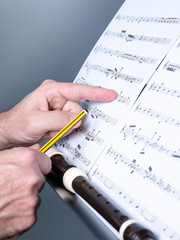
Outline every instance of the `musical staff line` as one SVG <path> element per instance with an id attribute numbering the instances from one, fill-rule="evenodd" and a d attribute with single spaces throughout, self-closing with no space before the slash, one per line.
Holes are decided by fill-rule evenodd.
<path id="1" fill-rule="evenodd" d="M 150 23 L 167 24 L 180 24 L 180 18 L 176 18 L 172 17 L 172 18 L 167 17 L 169 18 L 163 17 L 147 17 L 135 16 L 119 15 L 121 14 L 117 15 L 116 20 L 121 20 L 129 22 L 142 23 Z"/>
<path id="2" fill-rule="evenodd" d="M 114 100 L 116 101 L 126 105 L 129 105 L 131 103 L 131 99 L 132 98 L 123 96 L 123 91 L 121 91 L 118 95 L 116 99 Z"/>
<path id="3" fill-rule="evenodd" d="M 180 149 L 177 150 L 177 151 L 170 148 L 164 145 L 159 143 L 159 142 L 161 138 L 160 134 L 159 137 L 156 132 L 150 138 L 142 134 L 141 133 L 141 128 L 140 128 L 137 130 L 135 130 L 136 126 L 134 125 L 127 126 L 125 125 L 120 132 L 121 133 L 123 134 L 123 139 L 125 140 L 128 138 L 132 138 L 134 144 L 136 144 L 140 143 L 144 144 L 140 152 L 140 154 L 145 154 L 146 151 L 150 148 L 151 148 L 159 152 L 160 153 L 165 155 L 169 157 L 172 157 L 179 162 L 180 162 Z"/>
<path id="4" fill-rule="evenodd" d="M 102 145 L 104 141 L 104 140 L 97 135 L 101 132 L 99 130 L 96 134 L 95 131 L 95 129 L 92 131 L 87 130 L 85 127 L 81 126 L 79 128 L 75 129 L 76 132 L 80 132 L 84 134 L 85 134 L 85 138 L 87 141 L 91 141 L 97 143 L 95 144 Z"/>
<path id="5" fill-rule="evenodd" d="M 62 147 L 68 151 L 68 152 L 72 154 L 73 158 L 72 158 L 73 160 L 77 159 L 87 166 L 89 165 L 91 161 L 81 153 L 80 152 L 79 150 L 81 149 L 81 146 L 78 144 L 76 148 L 72 147 L 67 141 L 66 143 L 67 139 L 68 138 L 63 138 L 63 140 L 59 141 L 58 141 L 53 145 L 56 147 Z"/>
<path id="6" fill-rule="evenodd" d="M 96 168 L 92 175 L 93 176 L 97 178 L 98 180 L 104 184 L 104 186 L 112 191 L 120 198 L 124 201 L 130 206 L 137 212 L 147 221 L 153 225 L 155 227 L 161 231 L 170 239 L 175 240 L 179 240 L 180 238 L 180 237 L 176 232 L 176 231 L 166 224 L 159 218 L 147 209 L 134 198 L 123 189 L 118 186 L 113 182 L 106 176 Z"/>
<path id="7" fill-rule="evenodd" d="M 175 97 L 180 98 L 180 91 L 175 89 L 164 86 L 164 83 L 160 84 L 155 84 L 155 82 L 149 87 L 149 91 L 150 90 L 164 94 L 165 94 Z"/>
<path id="8" fill-rule="evenodd" d="M 164 66 L 163 69 L 166 69 L 168 71 L 175 72 L 176 71 L 180 71 L 180 64 L 172 63 L 168 61 Z"/>
<path id="9" fill-rule="evenodd" d="M 90 106 L 91 105 L 87 103 L 90 101 L 87 100 L 81 103 L 81 105 L 82 105 L 84 109 L 86 109 L 87 112 L 90 113 L 91 118 L 96 119 L 98 119 L 99 118 L 107 123 L 109 123 L 113 125 L 116 125 L 118 121 L 118 120 L 101 111 L 99 108 Z"/>
<path id="10" fill-rule="evenodd" d="M 91 86 L 96 87 L 100 87 L 102 86 L 92 84 L 86 81 L 84 77 L 79 77 L 81 78 L 76 78 L 74 81 L 74 83 L 79 83 Z"/>
<path id="11" fill-rule="evenodd" d="M 134 111 L 136 112 L 136 111 L 151 117 L 157 119 L 158 123 L 162 123 L 163 122 L 175 127 L 180 127 L 180 120 L 172 117 L 168 115 L 162 113 L 154 110 L 150 108 L 146 107 L 141 104 L 139 104 L 135 109 Z"/>
<path id="12" fill-rule="evenodd" d="M 118 95 L 116 99 L 114 100 L 116 101 L 123 104 L 128 105 L 131 103 L 131 99 L 132 98 L 123 96 L 123 91 L 121 91 Z M 75 81 L 75 83 L 80 83 L 92 86 L 96 87 L 94 86 L 98 87 L 96 85 L 90 84 L 86 82 L 84 78 L 77 78 Z"/>
<path id="13" fill-rule="evenodd" d="M 144 79 L 133 76 L 127 74 L 121 73 L 122 69 L 118 71 L 117 68 L 111 69 L 98 65 L 90 63 L 86 63 L 84 67 L 87 69 L 87 73 L 88 73 L 93 70 L 96 71 L 103 73 L 107 76 L 105 77 L 110 77 L 116 79 L 121 79 L 128 82 L 133 83 L 141 84 L 144 80 Z"/>
<path id="14" fill-rule="evenodd" d="M 111 49 L 104 47 L 100 46 L 102 45 L 97 45 L 94 50 L 94 51 L 97 55 L 97 53 L 102 53 L 107 54 L 111 56 L 114 56 L 119 58 L 119 57 L 127 60 L 134 61 L 135 61 L 141 64 L 141 63 L 150 64 L 156 64 L 157 60 L 157 59 L 146 57 L 138 55 L 131 54 L 123 52 L 117 50 Z"/>
<path id="15" fill-rule="evenodd" d="M 92 85 L 86 82 L 85 78 L 81 77 L 82 78 L 76 78 L 74 81 L 74 83 L 87 84 L 85 85 L 95 86 L 93 85 Z"/>
<path id="16" fill-rule="evenodd" d="M 116 32 L 108 30 L 107 30 L 105 34 L 105 36 L 111 37 L 115 37 L 124 39 L 128 42 L 137 41 L 147 42 L 150 43 L 165 44 L 169 44 L 171 41 L 171 39 L 169 38 L 151 37 L 153 36 L 138 35 L 132 34 L 127 32 L 127 30 L 123 30 L 120 32 Z"/>
<path id="17" fill-rule="evenodd" d="M 179 201 L 180 201 L 180 190 L 177 189 L 172 186 L 168 183 L 163 180 L 163 178 L 159 177 L 154 173 L 153 174 L 153 170 L 151 166 L 147 169 L 144 168 L 138 164 L 136 159 L 134 159 L 132 160 L 122 154 L 116 150 L 111 146 L 107 151 L 107 153 L 106 154 L 110 156 L 115 160 L 115 164 L 120 163 L 121 163 L 127 166 L 130 170 L 130 174 L 136 173 L 140 176 L 152 183 L 175 199 Z"/>

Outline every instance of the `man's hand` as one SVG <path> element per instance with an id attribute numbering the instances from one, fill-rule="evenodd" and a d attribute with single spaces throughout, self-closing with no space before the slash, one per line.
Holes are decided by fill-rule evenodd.
<path id="1" fill-rule="evenodd" d="M 12 237 L 17 237 L 32 226 L 36 220 L 36 210 L 38 206 L 39 202 L 38 192 L 42 189 L 45 179 L 44 174 L 48 174 L 51 169 L 51 162 L 49 158 L 44 154 L 36 150 L 31 148 L 26 148 L 20 147 L 9 150 L 5 150 L 0 152 L 0 240 L 6 239 Z"/>
<path id="2" fill-rule="evenodd" d="M 0 115 L 0 149 L 10 147 L 16 145 L 20 145 L 33 144 L 44 138 L 48 138 L 52 137 L 80 112 L 82 109 L 80 105 L 76 101 L 81 99 L 85 99 L 95 101 L 112 101 L 117 97 L 117 93 L 115 91 L 97 87 L 92 87 L 87 85 L 81 84 L 66 83 L 56 82 L 52 80 L 46 80 L 34 91 L 25 97 L 22 101 L 9 111 L 4 113 Z M 74 127 L 77 127 L 81 124 L 79 123 Z"/>

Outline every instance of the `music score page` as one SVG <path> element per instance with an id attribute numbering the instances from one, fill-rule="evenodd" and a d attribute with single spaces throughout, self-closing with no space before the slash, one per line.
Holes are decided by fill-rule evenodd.
<path id="1" fill-rule="evenodd" d="M 125 211 L 127 215 L 138 220 L 150 229 L 157 235 L 159 240 L 180 240 L 180 176 L 179 172 L 180 166 L 180 10 L 180 0 L 154 0 L 150 1 L 136 0 L 127 0 L 117 13 L 92 50 L 75 79 L 73 83 L 80 83 L 114 89 L 118 92 L 118 97 L 113 102 L 107 103 L 92 102 L 85 100 L 80 101 L 81 105 L 88 113 L 80 127 L 72 133 L 55 144 L 58 149 L 66 155 L 70 163 L 83 169 L 89 176 L 92 182 L 121 210 Z M 118 233 L 114 231 L 115 235 L 114 239 L 118 239 Z"/>

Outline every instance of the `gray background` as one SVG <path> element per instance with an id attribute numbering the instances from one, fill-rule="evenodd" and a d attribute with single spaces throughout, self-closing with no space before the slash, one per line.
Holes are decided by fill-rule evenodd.
<path id="1" fill-rule="evenodd" d="M 123 1 L 119 0 L 19 0 L 0 0 L 0 100 L 0 112 L 7 110 L 16 104 L 27 94 L 39 86 L 44 79 L 50 78 L 59 81 L 65 81 L 72 82 L 90 51 L 110 21 L 121 5 Z M 38 211 L 38 220 L 34 227 L 19 239 L 34 240 L 38 239 L 49 240 L 64 239 L 69 240 L 73 239 L 82 240 L 93 240 L 98 238 L 93 236 L 75 214 L 71 210 L 57 195 L 47 183 L 41 194 L 42 203 Z"/>

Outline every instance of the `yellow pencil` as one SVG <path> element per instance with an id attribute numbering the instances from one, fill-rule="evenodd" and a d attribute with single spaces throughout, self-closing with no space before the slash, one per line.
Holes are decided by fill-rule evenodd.
<path id="1" fill-rule="evenodd" d="M 82 111 L 70 122 L 61 130 L 52 138 L 42 147 L 41 147 L 39 151 L 43 152 L 44 153 L 60 138 L 66 133 L 76 124 L 88 113 L 84 110 Z"/>

